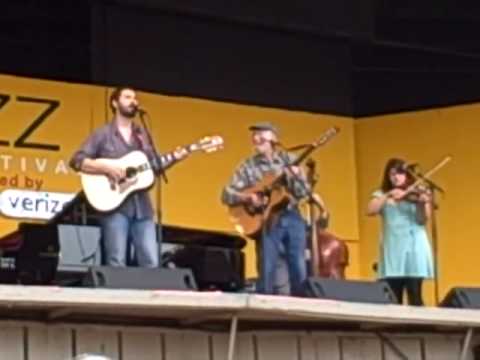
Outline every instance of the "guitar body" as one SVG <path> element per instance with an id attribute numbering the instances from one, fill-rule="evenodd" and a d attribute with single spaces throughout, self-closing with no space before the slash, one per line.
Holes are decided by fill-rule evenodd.
<path id="1" fill-rule="evenodd" d="M 111 211 L 119 207 L 128 196 L 134 192 L 141 190 L 147 189 L 153 185 L 155 178 L 153 171 L 150 167 L 148 159 L 144 153 L 140 151 L 133 151 L 122 157 L 117 159 L 98 159 L 96 160 L 103 163 L 117 166 L 126 170 L 127 176 L 124 180 L 118 183 L 112 182 L 107 176 L 100 174 L 95 174 L 81 173 L 81 180 L 83 189 L 89 203 L 96 209 L 103 212 Z"/>
<path id="2" fill-rule="evenodd" d="M 89 203 L 96 209 L 103 212 L 113 211 L 122 204 L 129 195 L 136 191 L 148 189 L 154 184 L 155 176 L 148 159 L 144 152 L 140 151 L 133 151 L 122 157 L 115 159 L 96 159 L 96 161 L 116 166 L 125 169 L 126 177 L 120 181 L 115 183 L 105 175 L 99 174 L 80 173 L 83 190 Z M 224 141 L 222 137 L 217 135 L 206 136 L 194 143 L 185 146 L 180 148 L 190 153 L 197 151 L 202 151 L 206 153 L 211 153 L 223 148 Z"/>
<path id="3" fill-rule="evenodd" d="M 248 188 L 243 191 L 244 194 L 251 194 L 256 193 L 264 198 L 264 206 L 256 207 L 250 204 L 241 204 L 230 206 L 228 209 L 230 219 L 234 225 L 236 231 L 249 237 L 258 238 L 261 233 L 263 226 L 270 226 L 276 219 L 276 215 L 287 205 L 290 200 L 289 194 L 284 185 L 279 180 L 281 176 L 271 173 L 267 173 L 255 186 Z"/>
<path id="4" fill-rule="evenodd" d="M 254 238 L 258 238 L 264 226 L 268 227 L 276 221 L 276 216 L 290 201 L 291 197 L 282 181 L 283 175 L 270 173 L 265 175 L 255 186 L 246 189 L 241 193 L 246 194 L 256 193 L 263 196 L 265 200 L 264 206 L 258 207 L 247 204 L 241 204 L 228 206 L 229 217 L 233 224 L 236 231 L 243 235 Z M 320 139 L 308 145 L 306 150 L 295 159 L 289 166 L 297 166 L 316 148 L 327 143 L 333 137 L 340 131 L 337 127 L 330 127 Z"/>

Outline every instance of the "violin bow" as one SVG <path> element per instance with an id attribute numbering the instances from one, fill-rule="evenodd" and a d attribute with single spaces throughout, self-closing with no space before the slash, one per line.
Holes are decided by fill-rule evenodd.
<path id="1" fill-rule="evenodd" d="M 431 169 L 425 173 L 422 177 L 417 179 L 413 184 L 409 186 L 406 190 L 407 193 L 410 192 L 420 184 L 426 180 L 427 180 L 443 167 L 449 162 L 452 160 L 452 156 L 447 156 L 443 159 Z"/>

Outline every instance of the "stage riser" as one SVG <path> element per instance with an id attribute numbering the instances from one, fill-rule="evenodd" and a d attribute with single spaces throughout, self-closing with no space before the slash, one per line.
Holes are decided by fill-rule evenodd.
<path id="1" fill-rule="evenodd" d="M 0 360 L 66 360 L 82 353 L 99 353 L 107 355 L 113 359 L 132 360 L 227 360 L 228 334 L 209 333 L 199 331 L 128 327 L 117 327 L 94 325 L 52 325 L 6 321 L 0 323 Z M 239 333 L 236 346 L 235 360 L 341 360 L 358 360 L 362 359 L 375 360 L 399 359 L 386 344 L 370 333 L 356 332 L 260 332 Z M 462 337 L 458 335 L 423 334 L 397 334 L 389 336 L 392 341 L 411 360 L 422 360 L 422 352 L 426 354 L 425 360 L 450 360 L 459 358 Z M 479 342 L 480 338 L 475 338 L 474 343 Z M 470 354 L 468 360 L 474 359 Z"/>

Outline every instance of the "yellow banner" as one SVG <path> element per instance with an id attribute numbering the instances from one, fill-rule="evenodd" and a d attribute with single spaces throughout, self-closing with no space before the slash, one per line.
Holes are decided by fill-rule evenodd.
<path id="1" fill-rule="evenodd" d="M 195 154 L 167 172 L 168 184 L 161 185 L 161 205 L 164 223 L 196 228 L 230 231 L 234 230 L 220 201 L 221 189 L 228 181 L 234 169 L 252 150 L 248 126 L 259 121 L 271 121 L 279 127 L 282 142 L 287 145 L 309 143 L 319 138 L 328 127 L 337 126 L 342 130 L 337 137 L 312 155 L 319 163 L 320 177 L 317 189 L 325 199 L 332 214 L 332 227 L 343 237 L 354 240 L 358 239 L 353 122 L 348 118 L 299 112 L 178 97 L 170 97 L 140 92 L 138 96 L 142 107 L 149 111 L 152 134 L 159 150 L 163 152 L 174 149 L 178 145 L 190 143 L 206 135 L 218 134 L 225 139 L 224 151 L 211 154 Z M 109 88 L 20 78 L 0 75 L 0 191 L 20 189 L 31 191 L 55 192 L 62 196 L 80 191 L 79 177 L 69 168 L 68 161 L 73 153 L 94 129 L 108 121 L 111 116 L 108 106 Z M 0 221 L 0 236 L 16 228 L 17 221 L 4 216 Z M 17 199 L 17 205 L 27 206 L 27 210 L 39 205 L 38 200 Z M 157 206 L 157 193 L 155 187 L 152 191 L 152 198 Z M 16 201 L 12 198 L 6 201 Z"/>

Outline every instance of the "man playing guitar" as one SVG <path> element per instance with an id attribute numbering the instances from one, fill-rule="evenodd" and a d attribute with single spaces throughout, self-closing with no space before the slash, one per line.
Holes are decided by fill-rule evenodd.
<path id="1" fill-rule="evenodd" d="M 289 166 L 295 158 L 291 155 L 278 149 L 278 131 L 271 123 L 259 123 L 249 128 L 252 132 L 252 142 L 256 153 L 247 159 L 236 169 L 230 182 L 224 189 L 222 195 L 222 202 L 230 207 L 240 205 L 261 209 L 265 204 L 266 198 L 265 194 L 249 191 L 265 178 L 267 174 L 276 174 L 289 194 L 289 201 L 276 209 L 275 213 L 270 213 L 264 223 L 258 235 L 261 240 L 257 245 L 257 263 L 259 268 L 260 280 L 257 289 L 260 293 L 271 294 L 275 292 L 274 288 L 278 261 L 279 256 L 283 254 L 287 262 L 292 295 L 301 295 L 303 282 L 306 278 L 305 248 L 306 244 L 306 225 L 298 209 L 298 201 L 308 195 L 309 187 L 304 174 L 300 167 L 294 166 Z"/>
<path id="2" fill-rule="evenodd" d="M 171 166 L 188 155 L 188 151 L 184 148 L 179 148 L 172 153 L 156 157 L 154 150 L 148 140 L 146 130 L 133 122 L 139 108 L 139 102 L 133 89 L 128 87 L 119 87 L 112 92 L 109 105 L 114 115 L 112 120 L 89 136 L 80 148 L 73 156 L 70 162 L 70 166 L 77 171 L 93 174 L 102 174 L 108 177 L 112 182 L 117 183 L 128 176 L 124 168 L 100 161 L 101 158 L 116 159 L 138 150 L 145 153 L 155 174 L 159 175 L 163 170 Z M 127 240 L 131 236 L 138 264 L 143 267 L 158 267 L 159 263 L 158 253 L 158 246 L 156 242 L 156 229 L 153 217 L 153 210 L 148 191 L 144 189 L 133 193 L 115 210 L 104 214 L 101 218 L 102 236 L 104 244 L 106 266 L 126 266 Z"/>

